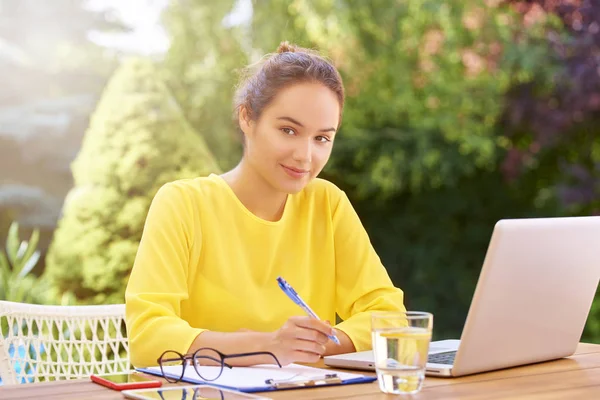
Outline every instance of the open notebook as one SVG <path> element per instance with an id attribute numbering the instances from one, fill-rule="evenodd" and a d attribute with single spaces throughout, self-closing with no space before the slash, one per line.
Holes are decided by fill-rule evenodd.
<path id="1" fill-rule="evenodd" d="M 375 381 L 377 377 L 367 376 L 360 374 L 341 372 L 328 369 L 322 369 L 293 364 L 280 368 L 274 365 L 260 365 L 248 367 L 235 367 L 231 369 L 225 368 L 219 378 L 213 381 L 205 381 L 200 378 L 192 366 L 186 367 L 183 381 L 196 384 L 206 384 L 249 393 L 273 390 L 327 386 L 332 385 L 366 383 Z M 181 366 L 170 366 L 165 368 L 165 372 L 169 377 L 178 378 L 181 373 Z M 151 367 L 137 370 L 148 373 L 161 376 L 160 367 Z M 201 366 L 200 369 L 207 369 L 207 376 L 215 375 L 209 370 L 221 367 Z"/>

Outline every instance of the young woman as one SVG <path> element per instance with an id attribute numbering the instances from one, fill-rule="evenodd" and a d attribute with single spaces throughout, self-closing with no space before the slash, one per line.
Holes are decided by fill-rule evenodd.
<path id="1" fill-rule="evenodd" d="M 244 141 L 244 155 L 238 166 L 224 174 L 172 182 L 162 187 L 155 196 L 148 214 L 142 238 L 126 292 L 126 311 L 131 361 L 137 367 L 156 365 L 161 354 L 169 349 L 188 355 L 200 348 L 213 348 L 223 353 L 272 352 L 282 365 L 294 362 L 315 362 L 323 355 L 360 351 L 371 348 L 370 311 L 404 310 L 402 290 L 394 287 L 345 193 L 332 184 L 317 177 L 329 159 L 340 126 L 344 101 L 344 90 L 340 74 L 328 61 L 310 50 L 295 47 L 283 42 L 276 53 L 264 59 L 238 89 L 235 106 Z M 322 320 L 310 318 L 283 293 L 275 279 L 280 276 L 287 280 Z M 258 355 L 227 360 L 228 364 L 243 365 L 275 362 L 271 357 Z M 336 312 L 343 321 L 333 328 L 327 321 L 335 321 Z M 337 344 L 327 337 L 334 333 L 341 343 Z"/>

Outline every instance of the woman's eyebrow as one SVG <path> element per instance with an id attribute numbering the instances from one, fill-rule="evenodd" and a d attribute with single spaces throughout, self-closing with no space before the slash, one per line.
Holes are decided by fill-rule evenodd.
<path id="1" fill-rule="evenodd" d="M 305 126 L 298 121 L 290 117 L 284 116 L 281 117 L 278 117 L 277 120 L 285 120 L 292 123 L 297 125 L 301 127 L 303 127 Z M 335 132 L 336 130 L 335 128 L 331 127 L 332 128 L 328 128 L 320 129 L 319 132 Z"/>

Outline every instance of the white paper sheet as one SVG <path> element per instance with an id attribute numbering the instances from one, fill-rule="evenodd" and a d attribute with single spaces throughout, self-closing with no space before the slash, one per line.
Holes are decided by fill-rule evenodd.
<path id="1" fill-rule="evenodd" d="M 233 367 L 232 369 L 224 368 L 221 376 L 217 379 L 207 383 L 228 387 L 237 388 L 241 390 L 245 389 L 262 387 L 267 388 L 271 386 L 264 382 L 269 379 L 273 379 L 277 381 L 285 380 L 287 382 L 304 381 L 310 379 L 323 379 L 325 375 L 335 373 L 343 381 L 364 377 L 364 375 L 336 371 L 328 369 L 321 369 L 295 364 L 291 364 L 281 368 L 274 365 L 260 365 L 248 367 Z M 202 383 L 203 381 L 196 372 L 193 366 L 189 365 L 186 367 L 184 380 L 188 382 Z M 214 376 L 220 367 L 206 366 L 200 366 L 200 373 L 206 376 Z M 172 373 L 172 376 L 180 376 L 181 366 L 169 366 L 165 368 L 165 373 Z M 160 367 L 151 367 L 144 370 L 154 371 L 160 374 Z M 202 371 L 206 371 L 205 375 Z"/>

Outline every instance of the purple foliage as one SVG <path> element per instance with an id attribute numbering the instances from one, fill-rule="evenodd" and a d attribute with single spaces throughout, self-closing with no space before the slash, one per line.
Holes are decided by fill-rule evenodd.
<path id="1" fill-rule="evenodd" d="M 532 0 L 528 1 L 506 1 L 522 15 L 525 21 L 533 13 L 555 13 L 562 21 L 567 35 L 562 35 L 555 32 L 548 32 L 547 38 L 552 49 L 554 59 L 561 67 L 559 73 L 554 76 L 554 89 L 549 95 L 539 96 L 534 85 L 526 85 L 516 88 L 511 94 L 505 122 L 508 134 L 531 132 L 533 145 L 526 148 L 514 148 L 509 151 L 503 163 L 503 172 L 508 179 L 513 179 L 519 176 L 527 162 L 541 150 L 555 149 L 559 146 L 566 146 L 571 138 L 570 134 L 578 131 L 587 130 L 592 140 L 596 129 L 600 137 L 600 129 L 593 126 L 600 126 L 600 0 Z M 577 165 L 565 165 L 561 167 L 565 180 L 558 188 L 559 197 L 567 207 L 575 204 L 592 206 L 600 197 L 600 170 L 589 166 L 595 162 L 588 153 L 581 152 L 578 156 Z M 592 213 L 600 210 L 591 207 Z"/>

